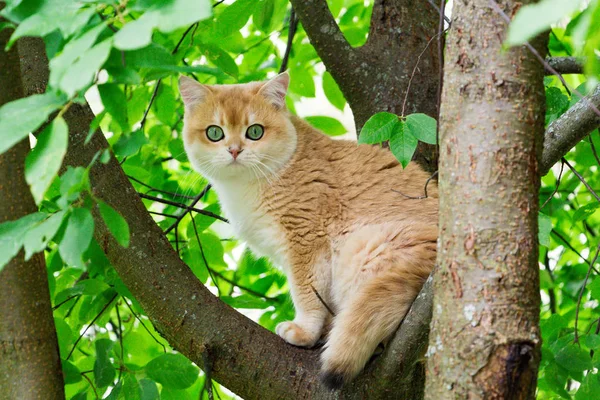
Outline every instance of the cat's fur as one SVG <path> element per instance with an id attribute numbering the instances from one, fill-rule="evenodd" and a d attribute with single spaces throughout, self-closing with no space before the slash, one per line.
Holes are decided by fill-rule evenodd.
<path id="1" fill-rule="evenodd" d="M 393 334 L 434 266 L 436 253 L 438 202 L 435 182 L 428 185 L 428 197 L 424 199 L 408 199 L 394 190 L 413 197 L 423 196 L 425 183 L 429 175 L 413 162 L 404 171 L 389 150 L 348 141 L 333 140 L 286 111 L 284 100 L 289 80 L 288 75 L 284 73 L 267 82 L 256 82 L 240 85 L 205 86 L 185 77 L 180 78 L 180 91 L 186 106 L 183 138 L 188 156 L 193 166 L 212 183 L 219 197 L 223 211 L 239 235 L 257 255 L 270 257 L 287 275 L 296 312 L 295 320 L 278 324 L 276 333 L 292 345 L 312 347 L 332 322 L 322 356 L 323 377 L 328 385 L 336 387 L 353 378 L 361 371 L 379 344 Z M 257 123 L 264 126 L 264 136 L 257 142 L 244 137 L 247 127 Z M 225 138 L 217 143 L 208 140 L 206 130 L 209 125 L 218 125 L 224 130 Z M 335 314 L 333 318 L 316 294 L 315 290 Z M 228 150 L 240 151 L 236 161 Z"/>

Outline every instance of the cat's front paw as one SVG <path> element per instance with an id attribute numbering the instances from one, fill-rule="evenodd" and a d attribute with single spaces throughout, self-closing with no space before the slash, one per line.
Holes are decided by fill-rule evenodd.
<path id="1" fill-rule="evenodd" d="M 306 347 L 313 347 L 319 338 L 319 333 L 311 332 L 292 321 L 286 321 L 288 322 L 283 322 L 277 325 L 276 330 L 277 335 L 284 339 L 287 342 L 293 345 L 297 346 Z"/>

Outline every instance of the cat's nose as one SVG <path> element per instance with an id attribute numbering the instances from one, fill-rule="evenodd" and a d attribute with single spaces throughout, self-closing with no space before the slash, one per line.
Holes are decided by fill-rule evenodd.
<path id="1" fill-rule="evenodd" d="M 236 160 L 238 156 L 242 151 L 243 153 L 243 149 L 233 148 L 235 147 L 231 147 L 227 149 L 229 150 L 228 151 L 232 156 L 234 160 Z"/>

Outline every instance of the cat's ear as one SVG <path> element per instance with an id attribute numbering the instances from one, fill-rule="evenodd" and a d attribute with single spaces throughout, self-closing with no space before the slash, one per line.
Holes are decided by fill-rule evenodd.
<path id="1" fill-rule="evenodd" d="M 199 83 L 193 79 L 185 76 L 180 76 L 179 81 L 179 90 L 182 98 L 186 107 L 189 107 L 203 102 L 210 93 L 210 89 L 206 86 Z"/>
<path id="2" fill-rule="evenodd" d="M 289 84 L 289 74 L 285 71 L 270 80 L 263 85 L 260 89 L 258 93 L 266 98 L 275 108 L 280 109 L 285 108 L 285 98 Z"/>

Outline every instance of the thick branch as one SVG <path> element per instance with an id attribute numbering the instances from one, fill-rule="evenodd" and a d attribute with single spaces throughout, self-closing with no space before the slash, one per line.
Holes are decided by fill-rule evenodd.
<path id="1" fill-rule="evenodd" d="M 582 59 L 575 57 L 548 57 L 546 60 L 549 65 L 556 71 L 562 74 L 583 74 L 583 63 Z M 545 70 L 546 75 L 552 75 L 552 72 Z"/>
<path id="2" fill-rule="evenodd" d="M 587 99 L 582 99 L 567 111 L 558 119 L 550 124 L 545 135 L 543 152 L 540 164 L 540 169 L 542 176 L 572 148 L 592 131 L 600 126 L 600 118 L 589 105 L 588 101 L 600 108 L 600 84 Z"/>
<path id="3" fill-rule="evenodd" d="M 344 36 L 331 13 L 325 0 L 291 0 L 292 5 L 319 56 L 327 68 L 339 71 L 344 71 L 353 72 L 357 64 L 357 58 L 354 50 L 347 41 Z"/>

